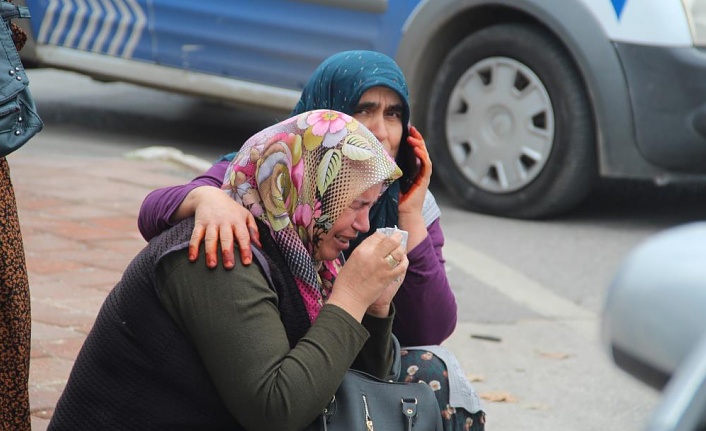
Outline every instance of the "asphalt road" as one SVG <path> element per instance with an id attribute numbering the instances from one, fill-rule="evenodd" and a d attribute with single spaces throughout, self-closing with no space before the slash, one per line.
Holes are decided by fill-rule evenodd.
<path id="1" fill-rule="evenodd" d="M 643 182 L 604 182 L 576 211 L 557 219 L 542 221 L 523 221 L 478 215 L 459 208 L 435 181 L 431 187 L 442 209 L 442 223 L 447 241 L 445 249 L 449 276 L 459 304 L 459 327 L 446 345 L 454 351 L 485 402 L 490 430 L 586 430 L 603 429 L 642 430 L 659 395 L 614 367 L 600 341 L 600 312 L 613 274 L 628 251 L 650 235 L 676 225 L 703 218 L 705 186 L 679 186 L 659 188 Z M 153 146 L 175 148 L 205 163 L 237 148 L 251 134 L 288 114 L 224 105 L 184 96 L 164 93 L 121 83 L 100 83 L 75 74 L 39 69 L 30 72 L 31 87 L 46 125 L 41 144 L 30 143 L 23 151 L 43 151 L 52 154 L 80 154 L 89 157 L 121 157 L 135 150 Z M 196 171 L 185 171 L 185 181 Z"/>

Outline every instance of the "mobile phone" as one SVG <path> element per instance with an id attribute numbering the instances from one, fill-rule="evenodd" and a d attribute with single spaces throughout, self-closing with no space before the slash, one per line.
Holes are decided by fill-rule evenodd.
<path id="1" fill-rule="evenodd" d="M 400 179 L 400 189 L 402 193 L 408 192 L 420 170 L 420 162 L 417 158 L 412 148 L 405 139 L 400 145 L 396 161 L 403 173 L 402 177 Z"/>

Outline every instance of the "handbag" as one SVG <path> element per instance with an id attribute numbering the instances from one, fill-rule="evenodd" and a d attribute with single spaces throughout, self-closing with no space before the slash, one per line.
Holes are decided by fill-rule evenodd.
<path id="1" fill-rule="evenodd" d="M 305 431 L 407 431 L 415 430 L 424 431 L 442 431 L 442 422 L 438 402 L 431 387 L 424 383 L 408 383 L 383 380 L 358 370 L 349 370 L 329 404 L 317 418 Z"/>
<path id="2" fill-rule="evenodd" d="M 9 20 L 15 18 L 29 18 L 29 11 L 25 6 L 20 7 L 3 0 L 0 4 L 0 13 L 3 17 L 0 21 L 0 46 L 2 50 L 0 54 L 0 157 L 3 157 L 18 149 L 43 128 L 43 123 L 36 111 L 35 103 L 28 87 L 29 81 L 14 43 L 10 26 Z"/>

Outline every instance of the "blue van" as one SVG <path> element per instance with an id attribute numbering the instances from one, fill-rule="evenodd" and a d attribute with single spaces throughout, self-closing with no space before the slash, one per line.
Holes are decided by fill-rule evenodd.
<path id="1" fill-rule="evenodd" d="M 393 56 L 407 75 L 411 93 L 413 122 L 425 134 L 437 176 L 462 205 L 474 211 L 519 218 L 547 217 L 566 211 L 582 201 L 600 177 L 650 179 L 660 183 L 706 179 L 706 0 L 133 0 L 23 0 L 33 17 L 26 25 L 32 40 L 22 53 L 25 64 L 77 71 L 102 80 L 118 80 L 215 99 L 290 110 L 313 69 L 330 54 L 347 49 L 373 49 Z"/>

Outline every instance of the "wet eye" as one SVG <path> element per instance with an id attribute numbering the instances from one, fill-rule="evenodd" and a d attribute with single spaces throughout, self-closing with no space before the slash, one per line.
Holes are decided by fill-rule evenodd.
<path id="1" fill-rule="evenodd" d="M 395 111 L 388 111 L 387 115 L 390 117 L 402 119 L 402 112 L 398 110 L 393 110 Z"/>

